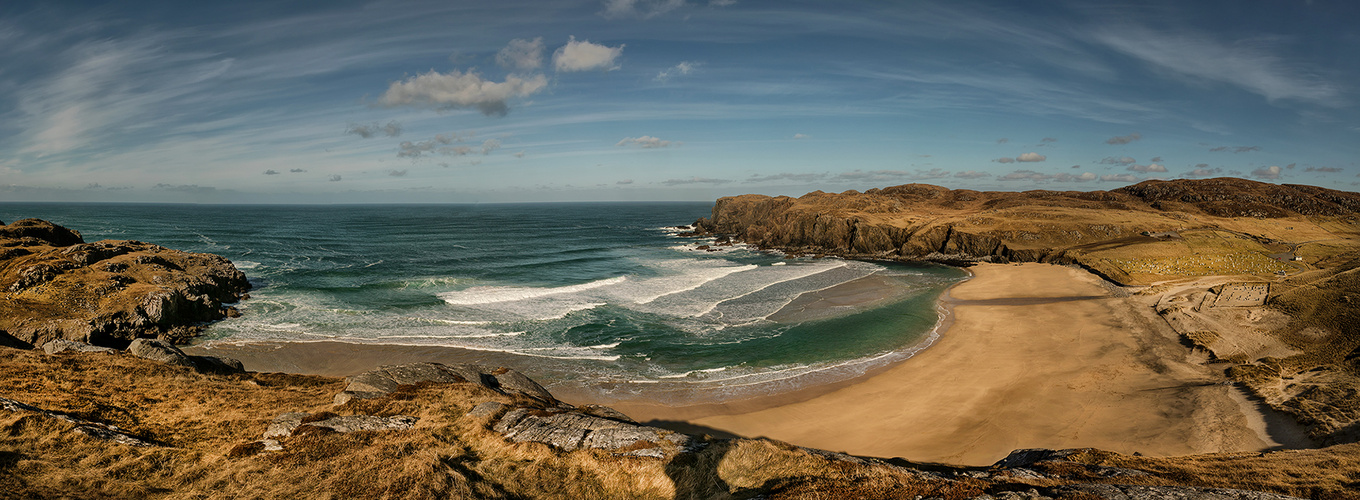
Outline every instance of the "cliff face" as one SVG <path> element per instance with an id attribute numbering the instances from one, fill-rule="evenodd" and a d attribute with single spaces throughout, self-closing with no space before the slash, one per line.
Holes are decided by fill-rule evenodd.
<path id="1" fill-rule="evenodd" d="M 1282 186 L 1237 179 L 1204 180 L 1150 181 L 1113 191 L 1075 192 L 1037 191 L 1020 192 L 982 192 L 916 184 L 836 194 L 813 192 L 798 198 L 751 195 L 720 198 L 713 207 L 712 218 L 699 220 L 700 231 L 732 235 L 751 244 L 793 252 L 893 259 L 1033 261 L 1081 264 L 1123 283 L 1137 282 L 1127 271 L 1091 255 L 1101 250 L 1162 241 L 1150 234 L 1189 229 L 1221 228 L 1242 234 L 1240 224 L 1224 224 L 1222 220 L 1306 219 L 1310 217 L 1353 218 L 1360 210 L 1360 195 L 1308 186 Z M 1263 244 L 1287 241 L 1264 231 L 1245 235 Z"/>
<path id="2" fill-rule="evenodd" d="M 9 336 L 8 342 L 39 346 L 53 339 L 72 340 L 121 349 L 137 337 L 158 337 L 181 342 L 199 331 L 203 322 L 221 319 L 234 310 L 222 305 L 239 301 L 249 285 L 245 276 L 226 259 L 216 255 L 182 252 L 139 241 L 103 241 L 86 244 L 78 232 L 44 221 L 29 218 L 0 227 L 0 326 L 0 337 Z"/>

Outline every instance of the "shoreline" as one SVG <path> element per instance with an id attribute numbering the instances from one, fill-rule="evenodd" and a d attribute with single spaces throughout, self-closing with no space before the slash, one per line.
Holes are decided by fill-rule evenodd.
<path id="1" fill-rule="evenodd" d="M 1249 452 L 1308 445 L 1291 438 L 1299 434 L 1245 401 L 1221 373 L 1204 364 L 1204 357 L 1182 346 L 1169 326 L 1150 309 L 1151 296 L 1118 296 L 1093 274 L 1071 268 L 1039 264 L 1007 265 L 989 264 L 978 267 L 974 277 L 949 289 L 955 321 L 934 347 L 878 373 L 800 400 L 740 402 L 705 408 L 678 409 L 643 405 L 619 408 L 639 420 L 656 419 L 675 426 L 749 437 L 762 436 L 804 446 L 917 461 L 988 465 L 1015 449 L 1094 447 L 1129 454 L 1168 456 L 1218 452 Z"/>
<path id="2" fill-rule="evenodd" d="M 608 404 L 639 421 L 674 430 L 720 436 L 767 437 L 799 445 L 871 456 L 900 457 L 916 461 L 988 465 L 1015 449 L 1093 447 L 1129 454 L 1164 456 L 1217 452 L 1251 452 L 1297 446 L 1272 415 L 1244 400 L 1222 374 L 1205 365 L 1203 357 L 1180 344 L 1170 326 L 1150 311 L 1156 297 L 1119 295 L 1092 273 L 1068 267 L 1029 263 L 1020 265 L 988 264 L 966 269 L 970 276 L 948 287 L 936 300 L 940 318 L 913 355 L 841 381 L 815 384 L 776 394 L 709 403 L 670 406 L 660 403 L 613 402 L 563 387 L 549 387 L 564 402 Z M 348 375 L 382 364 L 426 361 L 514 366 L 526 358 L 510 354 L 451 348 L 318 341 L 237 344 L 231 352 L 197 346 L 186 349 L 236 357 L 251 349 L 249 367 L 328 375 Z M 1277 440 L 1262 419 L 1271 421 Z M 1076 329 L 1076 337 L 1058 335 Z"/>
<path id="3" fill-rule="evenodd" d="M 933 303 L 937 319 L 918 341 L 902 348 L 856 359 L 855 363 L 829 366 L 813 371 L 752 383 L 753 387 L 791 383 L 795 386 L 773 394 L 745 394 L 708 401 L 683 401 L 675 405 L 657 401 L 668 395 L 711 392 L 701 387 L 649 390 L 655 383 L 631 382 L 641 389 L 640 395 L 604 395 L 579 386 L 560 386 L 536 377 L 559 399 L 575 404 L 603 404 L 619 409 L 644 409 L 650 415 L 659 406 L 672 419 L 695 418 L 712 415 L 754 411 L 809 399 L 855 384 L 913 358 L 933 345 L 953 323 L 950 289 L 973 278 L 973 272 L 960 268 L 969 275 L 943 289 Z M 331 376 L 350 376 L 384 365 L 419 362 L 468 363 L 512 367 L 531 372 L 525 365 L 535 362 L 532 355 L 505 351 L 473 349 L 453 346 L 366 342 L 339 340 L 238 340 L 221 339 L 183 347 L 188 354 L 223 356 L 239 359 L 250 372 L 279 372 Z M 872 305 L 899 297 L 902 292 L 880 284 L 876 292 L 866 277 L 808 293 L 804 296 L 838 290 L 845 295 L 860 295 L 868 288 L 872 298 L 855 302 L 856 306 Z M 805 298 L 836 303 L 837 293 L 829 297 L 801 297 L 785 307 L 790 310 Z M 870 367 L 846 378 L 834 379 L 836 370 L 860 370 L 865 364 Z M 782 309 L 771 316 L 808 315 L 806 311 L 789 311 Z M 827 318 L 841 314 L 834 311 L 824 311 L 811 316 Z M 684 424 L 658 421 L 659 426 L 665 427 Z M 895 358 L 878 364 L 881 358 Z M 597 386 L 619 382 L 598 382 Z"/>

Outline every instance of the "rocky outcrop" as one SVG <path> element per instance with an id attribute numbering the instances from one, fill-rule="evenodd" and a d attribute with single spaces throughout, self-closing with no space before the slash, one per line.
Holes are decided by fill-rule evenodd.
<path id="1" fill-rule="evenodd" d="M 347 378 L 348 384 L 345 390 L 335 396 L 335 405 L 343 404 L 354 399 L 366 399 L 386 396 L 404 385 L 415 385 L 423 382 L 442 383 L 459 383 L 470 382 L 506 394 L 520 394 L 547 403 L 557 403 L 547 390 L 523 374 L 507 368 L 492 368 L 478 365 L 462 364 L 448 365 L 437 363 L 413 363 L 400 365 L 388 365 Z"/>
<path id="2" fill-rule="evenodd" d="M 25 219 L 0 227 L 0 332 L 0 338 L 6 335 L 26 346 L 41 346 L 56 338 L 121 349 L 138 337 L 159 338 L 180 343 L 197 334 L 204 323 L 221 319 L 231 312 L 227 304 L 239 301 L 250 286 L 245 276 L 226 259 L 216 255 L 188 253 L 141 242 L 108 240 L 86 244 L 78 232 L 39 219 Z"/>
<path id="3" fill-rule="evenodd" d="M 117 354 L 117 350 L 110 348 L 95 346 L 81 342 L 70 341 L 63 339 L 57 339 L 48 342 L 41 347 L 47 355 L 54 355 L 66 352 L 99 352 L 107 354 Z"/>
<path id="4" fill-rule="evenodd" d="M 169 365 L 182 366 L 194 369 L 204 373 L 225 374 L 240 373 L 244 372 L 243 364 L 238 360 L 231 358 L 211 356 L 192 356 L 185 353 L 177 347 L 167 342 L 154 339 L 139 338 L 132 341 L 127 350 L 131 354 L 141 358 Z"/>
<path id="5" fill-rule="evenodd" d="M 0 410 L 18 413 L 30 413 L 43 417 L 64 422 L 73 425 L 75 432 L 94 438 L 128 446 L 144 447 L 155 446 L 151 443 L 129 435 L 122 429 L 113 425 L 85 420 L 61 413 L 49 411 L 7 398 L 0 397 Z"/>
<path id="6" fill-rule="evenodd" d="M 694 222 L 694 235 L 729 235 L 756 246 L 799 254 L 902 260 L 925 260 L 952 263 L 972 261 L 1076 263 L 1123 284 L 1129 277 L 1090 253 L 1111 247 L 1156 241 L 1149 234 L 1199 227 L 1212 227 L 1223 218 L 1267 218 L 1307 216 L 1352 217 L 1360 213 L 1360 194 L 1307 186 L 1277 185 L 1239 179 L 1209 179 L 1203 180 L 1149 181 L 1113 191 L 1075 192 L 1040 191 L 1014 192 L 982 192 L 916 184 L 834 194 L 815 191 L 798 198 L 745 195 L 718 199 L 710 217 Z"/>
<path id="7" fill-rule="evenodd" d="M 495 423 L 493 429 L 514 442 L 539 442 L 567 451 L 585 448 L 612 450 L 628 448 L 622 455 L 662 457 L 692 444 L 696 440 L 691 436 L 635 423 L 630 420 L 619 420 L 587 414 L 572 408 L 545 410 L 526 408 L 518 408 L 508 412 Z"/>

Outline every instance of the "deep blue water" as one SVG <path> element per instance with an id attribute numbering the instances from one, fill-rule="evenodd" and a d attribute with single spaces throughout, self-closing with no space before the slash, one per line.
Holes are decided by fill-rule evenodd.
<path id="1" fill-rule="evenodd" d="M 935 301 L 942 290 L 966 274 L 952 268 L 821 259 L 791 259 L 742 247 L 725 247 L 719 253 L 695 250 L 702 241 L 677 237 L 673 228 L 709 214 L 708 203 L 576 203 L 568 204 L 265 206 L 83 204 L 0 204 L 0 221 L 40 217 L 80 231 L 86 240 L 135 239 L 189 251 L 214 253 L 228 258 L 251 278 L 256 288 L 239 307 L 244 316 L 212 325 L 200 342 L 317 341 L 451 346 L 523 356 L 536 367 L 532 374 L 555 383 L 633 390 L 652 384 L 737 394 L 740 386 L 761 392 L 789 379 L 827 381 L 851 377 L 906 356 L 905 350 L 921 342 L 938 320 Z M 867 280 L 886 298 L 871 305 L 838 304 L 810 316 L 770 317 L 802 294 Z"/>

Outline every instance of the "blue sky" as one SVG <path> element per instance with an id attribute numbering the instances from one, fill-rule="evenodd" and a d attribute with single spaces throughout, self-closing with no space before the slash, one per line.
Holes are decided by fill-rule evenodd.
<path id="1" fill-rule="evenodd" d="M 723 0 L 498 1 L 490 2 L 210 2 L 6 2 L 0 6 L 0 201 L 151 201 L 223 203 L 466 202 L 600 200 L 704 200 L 741 193 L 788 194 L 870 188 L 916 182 L 983 190 L 1109 190 L 1146 179 L 1230 176 L 1355 190 L 1360 178 L 1360 28 L 1360 5 L 1350 1 L 1044 2 L 826 2 Z"/>

